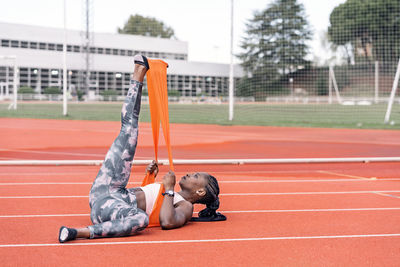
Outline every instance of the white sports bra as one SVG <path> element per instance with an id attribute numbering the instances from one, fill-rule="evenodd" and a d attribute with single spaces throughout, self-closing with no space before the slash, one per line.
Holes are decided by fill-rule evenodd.
<path id="1" fill-rule="evenodd" d="M 160 188 L 161 184 L 157 183 L 153 183 L 142 187 L 140 187 L 144 193 L 145 194 L 146 204 L 146 210 L 145 212 L 149 215 L 150 215 L 152 211 L 156 201 Z M 179 193 L 175 192 L 175 194 L 173 202 L 174 205 L 179 202 L 184 200 L 184 199 Z"/>

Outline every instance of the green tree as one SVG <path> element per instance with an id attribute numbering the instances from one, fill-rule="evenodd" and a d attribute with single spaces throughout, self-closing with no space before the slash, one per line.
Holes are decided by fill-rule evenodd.
<path id="1" fill-rule="evenodd" d="M 390 61 L 398 59 L 400 55 L 400 0 L 347 0 L 345 3 L 341 4 L 334 9 L 330 15 L 330 25 L 328 29 L 329 38 L 335 45 L 344 47 L 348 52 L 349 55 L 353 55 L 355 61 L 368 60 L 373 59 L 383 61 Z"/>
<path id="2" fill-rule="evenodd" d="M 174 31 L 171 27 L 165 25 L 163 22 L 151 17 L 146 17 L 139 15 L 131 15 L 128 20 L 125 24 L 123 28 L 118 28 L 118 33 L 127 34 L 141 35 L 146 36 L 166 38 L 175 38 Z"/>
<path id="3" fill-rule="evenodd" d="M 243 51 L 238 57 L 242 60 L 242 65 L 247 76 L 239 84 L 238 93 L 244 95 L 253 94 L 266 89 L 272 86 L 271 90 L 278 90 L 282 89 L 277 81 L 282 80 L 282 75 L 287 75 L 295 71 L 301 66 L 309 64 L 305 59 L 308 51 L 307 42 L 311 37 L 311 32 L 306 17 L 303 5 L 298 3 L 297 0 L 276 0 L 264 10 L 260 11 L 254 13 L 254 17 L 247 22 L 246 27 L 246 32 L 241 44 Z M 245 90 L 244 85 L 250 88 Z"/>

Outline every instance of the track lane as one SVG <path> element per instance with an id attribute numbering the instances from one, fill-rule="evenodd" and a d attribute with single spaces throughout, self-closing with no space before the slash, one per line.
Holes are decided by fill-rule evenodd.
<path id="1" fill-rule="evenodd" d="M 343 182 L 339 181 L 325 182 L 320 182 L 298 183 L 296 184 L 284 182 L 264 183 L 220 183 L 220 190 L 223 194 L 238 193 L 263 193 L 286 192 L 328 192 L 351 191 L 379 191 L 400 190 L 400 181 L 390 180 L 368 180 L 361 182 Z M 0 186 L 0 196 L 40 196 L 63 195 L 67 196 L 78 195 L 86 195 L 90 191 L 91 185 L 89 184 L 64 184 L 60 185 L 54 184 L 46 184 L 42 185 L 30 184 L 28 185 L 6 185 Z M 174 190 L 179 191 L 180 189 L 178 185 L 176 185 Z M 140 185 L 131 185 L 130 187 L 136 187 Z"/>
<path id="2" fill-rule="evenodd" d="M 133 237 L 106 239 L 97 239 L 96 242 L 114 242 L 134 240 L 186 240 L 209 239 L 247 238 L 270 237 L 301 236 L 325 236 L 348 235 L 389 234 L 400 233 L 400 210 L 390 211 L 346 212 L 324 213 L 283 213 L 265 214 L 261 213 L 255 214 L 229 214 L 229 220 L 224 222 L 204 223 L 190 223 L 184 227 L 170 231 L 163 231 L 159 228 L 148 228 L 140 235 Z M 73 227 L 85 226 L 90 224 L 90 219 L 83 217 L 68 217 L 62 218 L 55 217 L 51 218 L 31 218 L 27 220 L 14 219 L 0 220 L 0 244 L 57 243 L 58 228 L 62 225 L 67 225 Z M 94 242 L 90 240 L 77 240 L 76 242 Z"/>
<path id="3" fill-rule="evenodd" d="M 367 238 L 301 240 L 248 241 L 240 242 L 205 243 L 189 244 L 151 244 L 129 245 L 73 247 L 69 246 L 51 247 L 9 248 L 0 248 L 3 262 L 11 262 L 17 265 L 31 265 L 38 266 L 44 264 L 62 266 L 86 266 L 90 265 L 103 266 L 131 264 L 141 266 L 172 266 L 178 264 L 190 264 L 190 266 L 322 266 L 365 266 L 369 265 L 390 266 L 396 266 L 400 260 L 400 245 L 399 238 L 373 237 Z"/>
<path id="4" fill-rule="evenodd" d="M 371 208 L 400 207 L 399 199 L 370 193 L 368 194 L 318 195 L 284 195 L 262 196 L 221 196 L 221 210 L 277 210 L 300 209 L 326 209 L 349 208 Z M 88 198 L 60 198 L 56 199 L 0 199 L 0 215 L 49 214 L 80 214 L 84 213 L 88 214 L 90 211 L 88 202 Z M 195 205 L 196 212 L 201 209 L 204 205 Z"/>
<path id="5" fill-rule="evenodd" d="M 400 163 L 392 163 L 350 163 L 342 164 L 338 163 L 322 164 L 272 164 L 230 165 L 176 165 L 176 171 L 184 173 L 186 172 L 205 171 L 217 174 L 233 175 L 240 174 L 252 176 L 253 175 L 257 176 L 261 174 L 276 176 L 280 175 L 287 176 L 293 176 L 315 174 L 324 175 L 319 171 L 328 171 L 340 174 L 355 175 L 369 178 L 372 177 L 400 177 Z M 19 173 L 36 176 L 39 174 L 49 175 L 51 173 L 80 173 L 87 175 L 94 178 L 100 167 L 98 166 L 9 166 L 0 166 L 0 177 L 4 177 L 16 175 Z M 133 172 L 140 174 L 141 177 L 146 166 L 133 166 Z M 168 171 L 168 166 L 160 166 L 161 173 Z M 339 175 L 332 175 L 332 177 L 339 177 Z"/>

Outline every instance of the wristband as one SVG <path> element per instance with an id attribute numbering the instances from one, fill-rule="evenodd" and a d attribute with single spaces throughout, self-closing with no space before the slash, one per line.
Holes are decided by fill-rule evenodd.
<path id="1" fill-rule="evenodd" d="M 170 190 L 166 190 L 168 191 L 164 191 L 166 192 L 161 194 L 164 196 L 167 195 L 171 197 L 174 197 L 174 191 Z"/>

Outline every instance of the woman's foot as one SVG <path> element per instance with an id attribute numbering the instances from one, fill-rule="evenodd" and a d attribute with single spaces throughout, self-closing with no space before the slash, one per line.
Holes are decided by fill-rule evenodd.
<path id="1" fill-rule="evenodd" d="M 77 230 L 73 228 L 69 228 L 64 226 L 62 226 L 59 231 L 59 241 L 60 243 L 64 243 L 64 242 L 76 239 L 77 235 Z"/>
<path id="2" fill-rule="evenodd" d="M 150 69 L 148 61 L 146 57 L 141 55 L 135 55 L 134 58 L 135 67 L 132 79 L 141 82 L 143 82 L 147 71 Z"/>

